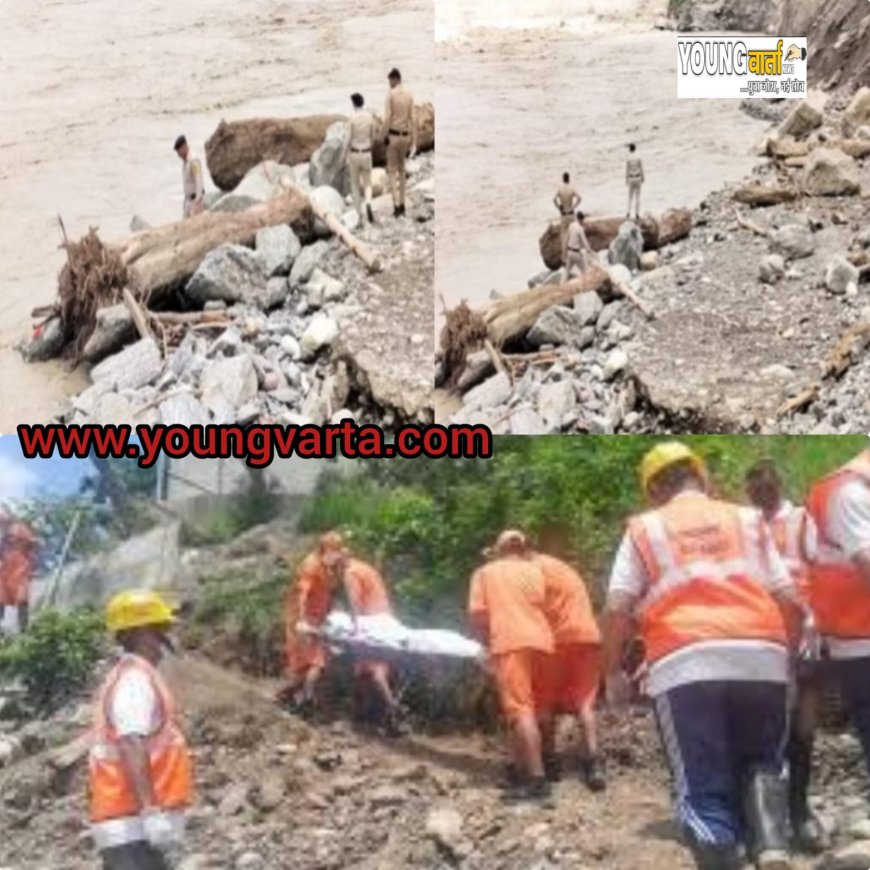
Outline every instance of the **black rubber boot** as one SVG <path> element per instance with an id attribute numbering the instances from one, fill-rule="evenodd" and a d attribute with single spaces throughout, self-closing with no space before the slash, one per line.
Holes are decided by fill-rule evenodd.
<path id="1" fill-rule="evenodd" d="M 562 777 L 562 766 L 558 757 L 554 755 L 545 755 L 543 758 L 543 764 L 546 778 L 549 782 L 554 783 L 561 781 Z"/>
<path id="2" fill-rule="evenodd" d="M 539 802 L 548 805 L 552 799 L 552 787 L 545 776 L 540 777 L 524 777 L 509 786 L 503 793 L 503 799 L 509 803 L 524 802 Z"/>
<path id="3" fill-rule="evenodd" d="M 595 756 L 581 761 L 581 776 L 587 787 L 593 792 L 600 792 L 606 790 L 606 779 L 603 765 L 599 757 Z"/>
<path id="4" fill-rule="evenodd" d="M 829 839 L 823 825 L 810 808 L 808 802 L 808 793 L 811 774 L 813 744 L 811 740 L 802 740 L 793 735 L 790 742 L 788 754 L 789 762 L 789 802 L 791 831 L 794 848 L 806 854 L 817 855 L 821 853 L 827 848 Z"/>
<path id="5" fill-rule="evenodd" d="M 755 773 L 746 785 L 744 796 L 744 811 L 748 831 L 747 842 L 751 857 L 759 870 L 793 870 L 789 854 L 788 821 L 788 785 L 781 777 L 767 773 Z"/>
<path id="6" fill-rule="evenodd" d="M 736 848 L 731 846 L 708 844 L 694 844 L 691 849 L 698 870 L 741 870 L 743 865 Z"/>

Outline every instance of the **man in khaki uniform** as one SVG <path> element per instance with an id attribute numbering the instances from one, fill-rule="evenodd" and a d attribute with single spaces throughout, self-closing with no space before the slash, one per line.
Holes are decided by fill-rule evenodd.
<path id="1" fill-rule="evenodd" d="M 635 218 L 639 220 L 640 202 L 640 195 L 641 187 L 644 181 L 644 175 L 642 163 L 639 157 L 636 156 L 636 145 L 632 143 L 628 145 L 629 153 L 629 157 L 626 164 L 626 183 L 628 187 L 628 207 L 626 217 L 630 218 L 633 202 L 635 210 Z"/>
<path id="2" fill-rule="evenodd" d="M 385 141 L 387 148 L 387 171 L 394 203 L 394 218 L 406 215 L 405 204 L 406 176 L 405 171 L 405 161 L 416 154 L 417 144 L 417 131 L 413 110 L 414 100 L 412 94 L 403 86 L 400 71 L 394 68 L 390 71 L 388 78 L 390 89 L 386 102 L 384 119 Z"/>
<path id="3" fill-rule="evenodd" d="M 362 222 L 363 216 L 363 193 L 365 197 L 366 215 L 370 224 L 374 222 L 372 207 L 372 150 L 374 138 L 374 119 L 371 113 L 364 109 L 364 98 L 360 93 L 354 93 L 351 97 L 353 108 L 348 124 L 346 146 L 353 204 Z"/>
<path id="4" fill-rule="evenodd" d="M 577 209 L 576 220 L 570 224 L 565 235 L 563 246 L 563 262 L 565 266 L 565 281 L 570 280 L 573 272 L 577 270 L 581 274 L 586 271 L 588 263 L 587 257 L 594 257 L 594 253 L 590 246 L 583 227 L 584 213 Z"/>
<path id="5" fill-rule="evenodd" d="M 562 177 L 562 183 L 557 190 L 553 202 L 563 219 L 563 224 L 569 224 L 575 212 L 576 208 L 580 205 L 581 199 L 575 188 L 570 182 L 570 177 L 569 173 L 565 172 Z"/>
<path id="6" fill-rule="evenodd" d="M 183 161 L 182 176 L 184 201 L 183 206 L 183 215 L 185 219 L 203 212 L 204 206 L 204 187 L 202 167 L 200 159 L 191 152 L 185 136 L 181 135 L 176 139 L 174 148 L 179 157 Z"/>

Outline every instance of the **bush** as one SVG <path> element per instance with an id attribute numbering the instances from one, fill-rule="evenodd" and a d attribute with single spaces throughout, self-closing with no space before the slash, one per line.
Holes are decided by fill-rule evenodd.
<path id="1" fill-rule="evenodd" d="M 39 713 L 49 713 L 58 708 L 86 685 L 98 661 L 107 651 L 106 635 L 101 617 L 92 609 L 80 609 L 67 613 L 51 610 L 42 611 L 32 622 L 27 633 L 17 636 L 0 648 L 0 676 L 22 682 L 26 691 L 26 702 Z"/>
<path id="2" fill-rule="evenodd" d="M 281 507 L 280 499 L 271 492 L 245 494 L 226 501 L 204 516 L 185 521 L 181 534 L 181 542 L 183 546 L 206 546 L 230 542 L 249 529 L 274 519 Z"/>

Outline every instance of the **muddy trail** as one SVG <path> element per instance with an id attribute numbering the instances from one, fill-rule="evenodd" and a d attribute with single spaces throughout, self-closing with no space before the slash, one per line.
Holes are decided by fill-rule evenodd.
<path id="1" fill-rule="evenodd" d="M 500 797 L 504 763 L 499 735 L 467 734 L 428 736 L 419 732 L 392 742 L 353 728 L 343 717 L 310 724 L 277 709 L 270 699 L 276 685 L 230 672 L 200 657 L 187 656 L 168 667 L 169 678 L 183 702 L 185 722 L 196 753 L 197 802 L 191 813 L 182 869 L 199 870 L 260 867 L 308 870 L 432 868 L 461 867 L 471 870 L 544 870 L 548 868 L 691 868 L 670 821 L 667 779 L 650 716 L 644 709 L 603 717 L 603 732 L 610 783 L 604 795 L 592 795 L 570 768 L 556 788 L 553 806 L 505 804 Z M 81 761 L 67 767 L 55 748 L 80 733 L 88 713 L 88 705 L 73 705 L 46 722 L 32 722 L 16 735 L 17 750 L 0 774 L 0 826 L 4 831 L 3 868 L 15 870 L 84 870 L 95 865 L 85 824 L 84 773 Z M 844 842 L 867 830 L 867 807 L 857 745 L 849 735 L 827 734 L 818 756 L 819 804 L 829 819 L 840 824 Z M 834 865 L 799 860 L 798 869 Z M 570 758 L 570 736 L 564 748 Z"/>

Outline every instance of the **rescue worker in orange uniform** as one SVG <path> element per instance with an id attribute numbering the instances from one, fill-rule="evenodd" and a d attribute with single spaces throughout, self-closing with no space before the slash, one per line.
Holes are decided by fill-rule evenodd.
<path id="1" fill-rule="evenodd" d="M 809 806 L 808 795 L 812 766 L 812 758 L 820 695 L 821 662 L 800 655 L 801 625 L 792 608 L 784 612 L 792 662 L 792 698 L 788 750 L 790 823 L 794 845 L 802 851 L 815 854 L 824 850 L 828 840 L 824 827 Z M 762 511 L 778 551 L 804 601 L 809 600 L 809 577 L 807 553 L 815 550 L 815 526 L 803 507 L 796 506 L 784 497 L 782 481 L 774 462 L 763 459 L 748 470 L 746 477 L 746 489 L 750 502 Z"/>
<path id="2" fill-rule="evenodd" d="M 4 620 L 6 607 L 13 607 L 17 609 L 19 631 L 25 632 L 29 623 L 29 591 L 38 553 L 38 539 L 28 523 L 9 517 L 0 544 L 0 626 Z"/>
<path id="3" fill-rule="evenodd" d="M 635 616 L 639 621 L 649 667 L 649 688 L 675 784 L 677 816 L 698 868 L 705 870 L 737 870 L 743 866 L 739 849 L 743 842 L 759 870 L 790 870 L 787 824 L 787 786 L 782 776 L 787 727 L 788 654 L 785 626 L 778 601 L 801 611 L 808 644 L 814 641 L 812 614 L 802 605 L 790 575 L 779 557 L 760 511 L 710 498 L 704 461 L 681 442 L 661 442 L 646 454 L 641 465 L 642 488 L 653 509 L 630 519 L 612 571 L 604 622 L 604 658 L 609 696 L 618 702 L 626 686 L 619 666 Z"/>
<path id="4" fill-rule="evenodd" d="M 354 666 L 356 681 L 356 711 L 361 718 L 379 720 L 387 736 L 400 736 L 405 730 L 402 711 L 390 685 L 390 667 L 388 662 L 380 660 L 358 660 Z M 374 567 L 350 555 L 349 551 L 343 549 L 333 569 L 340 582 L 354 618 L 393 613 L 383 578 Z M 368 703 L 373 693 L 376 711 L 372 712 Z"/>
<path id="5" fill-rule="evenodd" d="M 172 610 L 160 596 L 150 591 L 124 591 L 113 597 L 106 607 L 106 623 L 123 653 L 104 681 L 95 704 L 93 739 L 89 757 L 89 788 L 91 829 L 94 842 L 100 851 L 104 870 L 169 870 L 172 855 L 183 841 L 185 809 L 193 802 L 191 755 L 181 728 L 174 698 L 157 669 L 166 649 L 173 649 L 169 634 L 174 621 Z"/>
<path id="6" fill-rule="evenodd" d="M 533 556 L 545 575 L 545 606 L 555 645 L 553 687 L 554 714 L 576 717 L 580 727 L 582 755 L 580 772 L 591 791 L 600 791 L 607 787 L 599 752 L 595 706 L 602 677 L 601 658 L 601 636 L 583 579 L 570 565 L 554 557 L 536 552 Z M 551 734 L 544 735 L 544 750 L 545 768 L 555 752 L 555 728 Z"/>
<path id="7" fill-rule="evenodd" d="M 341 561 L 344 544 L 341 534 L 331 531 L 321 536 L 317 550 L 309 554 L 298 567 L 295 580 L 285 596 L 285 639 L 286 661 L 289 683 L 279 694 L 279 700 L 288 703 L 298 712 L 309 712 L 314 702 L 316 686 L 327 663 L 328 655 L 325 644 L 311 632 L 322 624 L 328 615 L 340 577 L 334 570 Z"/>
<path id="8" fill-rule="evenodd" d="M 553 680 L 552 655 L 554 651 L 553 635 L 546 614 L 546 586 L 544 573 L 539 563 L 528 554 L 525 536 L 517 530 L 506 530 L 499 536 L 494 549 L 494 558 L 475 572 L 471 580 L 468 604 L 469 618 L 473 632 L 487 648 L 503 712 L 511 732 L 511 754 L 518 779 L 510 793 L 511 797 L 536 799 L 549 798 L 550 790 L 543 763 L 542 732 L 546 734 L 552 728 Z"/>
<path id="9" fill-rule="evenodd" d="M 817 528 L 818 544 L 810 564 L 810 601 L 831 661 L 831 667 L 838 677 L 844 698 L 862 746 L 867 768 L 870 774 L 870 450 L 865 450 L 849 463 L 812 487 L 806 503 L 807 509 Z"/>

